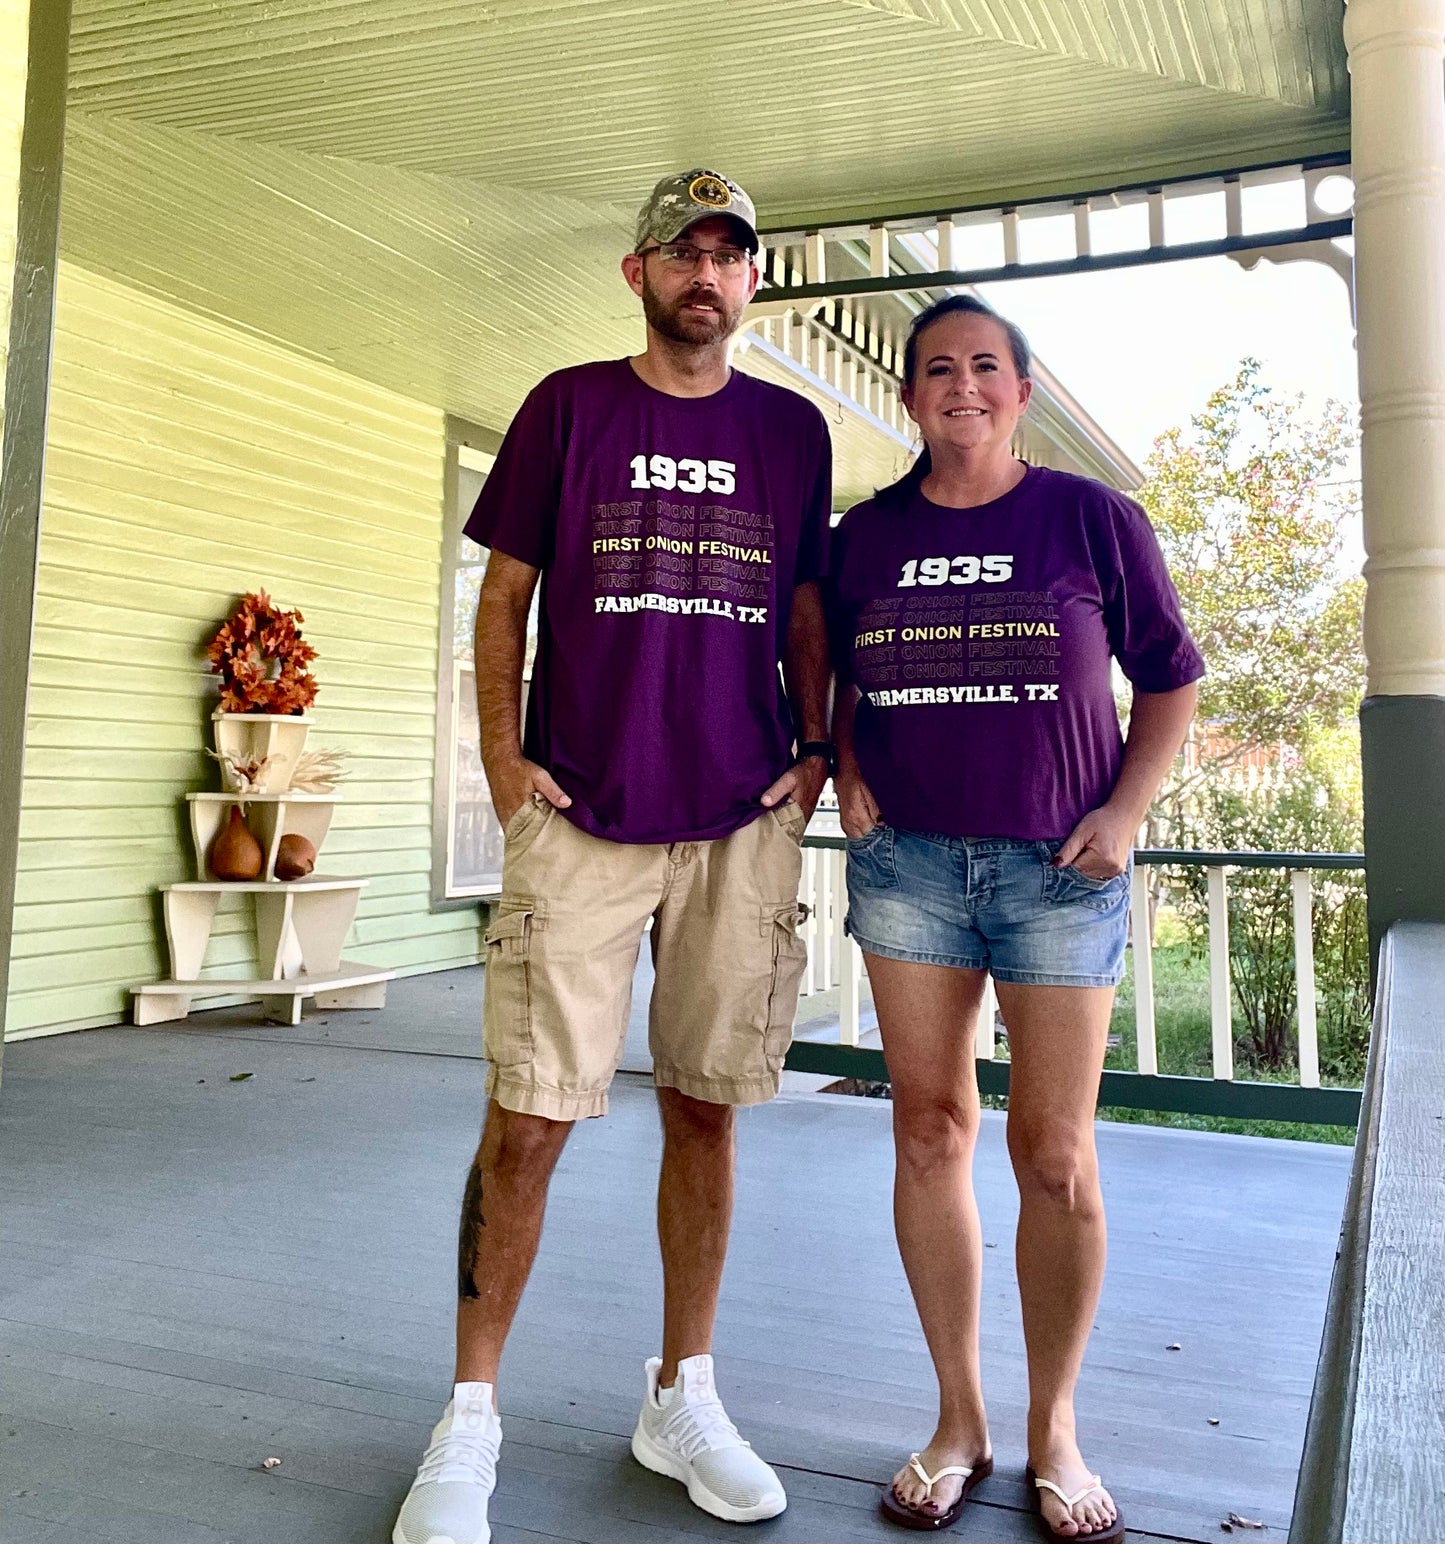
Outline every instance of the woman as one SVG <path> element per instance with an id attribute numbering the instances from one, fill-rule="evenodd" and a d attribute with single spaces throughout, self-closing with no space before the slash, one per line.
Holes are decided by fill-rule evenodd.
<path id="1" fill-rule="evenodd" d="M 1011 1045 L 1008 1145 L 1020 1193 L 1017 1263 L 1029 1372 L 1029 1486 L 1047 1535 L 1103 1543 L 1123 1537 L 1123 1517 L 1076 1444 L 1073 1395 L 1104 1272 L 1105 1229 L 1093 1137 L 1093 1118 L 1115 988 L 1123 973 L 1133 836 L 1185 736 L 1202 668 L 1150 526 L 1139 507 L 1099 483 L 1021 463 L 1010 446 L 1031 392 L 1029 347 L 1019 330 L 970 296 L 947 297 L 916 317 L 906 348 L 904 401 L 925 442 L 920 460 L 899 483 L 849 511 L 838 529 L 833 583 L 839 683 L 836 717 L 839 808 L 848 843 L 849 928 L 864 953 L 893 1084 L 896 1236 L 939 1381 L 940 1417 L 931 1441 L 896 1474 L 881 1503 L 892 1520 L 920 1529 L 949 1526 L 993 1463 L 979 1376 L 980 1229 L 970 1170 L 979 1120 L 972 1029 L 991 972 Z M 1121 736 L 1111 685 L 1111 659 L 1134 687 L 1127 744 Z"/>

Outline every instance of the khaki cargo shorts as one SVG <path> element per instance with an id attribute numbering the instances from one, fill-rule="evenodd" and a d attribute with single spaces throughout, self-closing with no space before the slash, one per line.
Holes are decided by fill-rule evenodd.
<path id="1" fill-rule="evenodd" d="M 656 1083 L 708 1102 L 743 1105 L 764 1102 L 776 1094 L 793 1022 L 807 947 L 797 933 L 803 814 L 794 803 L 768 812 L 723 839 L 662 845 L 617 844 L 585 833 L 536 794 L 507 825 L 502 891 L 487 932 L 484 1025 L 488 1093 L 507 1109 L 566 1122 L 606 1114 L 609 1085 L 623 1053 L 640 944 L 649 918 L 656 979 L 650 1010 L 650 1042 Z"/>

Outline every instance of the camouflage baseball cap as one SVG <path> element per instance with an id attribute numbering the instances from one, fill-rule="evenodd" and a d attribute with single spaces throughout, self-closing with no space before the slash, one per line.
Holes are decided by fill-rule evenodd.
<path id="1" fill-rule="evenodd" d="M 634 250 L 640 249 L 650 238 L 661 244 L 672 242 L 698 220 L 723 214 L 738 221 L 747 229 L 749 250 L 756 251 L 759 245 L 753 202 L 738 184 L 716 172 L 705 168 L 695 169 L 661 179 L 639 212 L 636 227 Z"/>

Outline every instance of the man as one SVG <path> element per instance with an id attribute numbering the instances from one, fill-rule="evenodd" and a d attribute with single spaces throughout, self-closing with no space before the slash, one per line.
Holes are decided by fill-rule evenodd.
<path id="1" fill-rule="evenodd" d="M 771 1518 L 787 1505 L 779 1479 L 739 1436 L 716 1393 L 710 1346 L 732 1208 L 734 1106 L 766 1101 L 777 1091 L 805 955 L 796 930 L 801 835 L 832 765 L 826 738 L 827 650 L 818 581 L 826 570 L 831 454 L 822 415 L 796 394 L 730 370 L 728 342 L 759 282 L 754 206 L 737 183 L 701 168 L 661 181 L 641 211 L 622 274 L 643 303 L 647 343 L 642 355 L 558 371 L 532 391 L 510 428 L 466 532 L 492 551 L 478 607 L 475 655 L 483 760 L 506 841 L 502 893 L 486 941 L 487 1122 L 465 1191 L 460 1235 L 456 1386 L 392 1534 L 396 1544 L 484 1544 L 501 1434 L 494 1393 L 500 1354 L 536 1252 L 550 1176 L 574 1121 L 606 1113 L 608 1087 L 624 1047 L 635 963 L 648 919 L 656 974 L 649 1030 L 664 1136 L 657 1214 L 665 1277 L 661 1356 L 646 1363 L 646 1395 L 631 1449 L 641 1464 L 683 1482 L 696 1505 L 728 1521 Z M 518 721 L 527 618 L 540 574 L 539 638 L 523 736 Z"/>

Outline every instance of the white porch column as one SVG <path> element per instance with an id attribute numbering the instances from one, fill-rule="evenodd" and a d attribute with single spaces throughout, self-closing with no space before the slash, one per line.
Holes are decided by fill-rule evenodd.
<path id="1" fill-rule="evenodd" d="M 1355 182 L 1355 276 L 1361 404 L 1366 600 L 1367 697 L 1361 712 L 1371 929 L 1375 942 L 1400 917 L 1445 920 L 1445 490 L 1445 74 L 1445 0 L 1349 0 L 1344 25 L 1352 82 L 1352 163 Z"/>
<path id="2" fill-rule="evenodd" d="M 0 8 L 0 372 L 4 378 L 0 397 L 0 1047 L 3 1051 L 17 859 L 25 728 L 38 548 L 56 271 L 70 10 L 70 0 L 7 0 Z"/>
<path id="3" fill-rule="evenodd" d="M 1445 694 L 1445 75 L 1445 0 L 1350 0 L 1344 21 L 1352 84 L 1352 163 L 1355 182 L 1355 230 L 1363 473 L 1368 695 Z"/>

